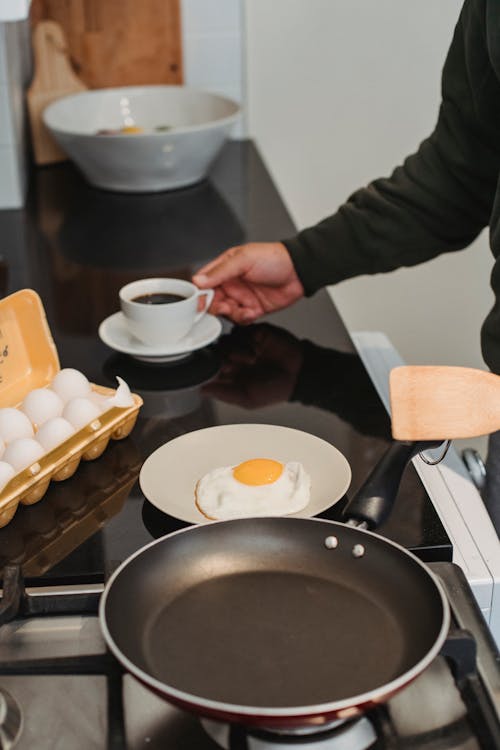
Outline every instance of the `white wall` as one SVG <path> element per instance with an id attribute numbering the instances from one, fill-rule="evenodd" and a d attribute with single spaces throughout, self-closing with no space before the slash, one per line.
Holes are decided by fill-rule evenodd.
<path id="1" fill-rule="evenodd" d="M 29 31 L 27 22 L 16 22 L 0 23 L 0 208 L 17 208 L 23 205 L 27 186 L 26 121 L 24 91 L 28 81 L 30 72 Z"/>
<path id="2" fill-rule="evenodd" d="M 353 190 L 376 177 L 388 174 L 433 128 L 437 113 L 441 69 L 462 0 L 271 0 L 246 0 L 248 129 L 257 142 L 298 226 L 302 228 L 333 212 Z M 479 348 L 479 327 L 493 300 L 489 287 L 489 275 L 492 263 L 485 235 L 469 249 L 411 269 L 344 282 L 332 290 L 337 304 L 350 330 L 378 329 L 386 332 L 408 362 L 458 364 L 484 367 Z"/>
<path id="3" fill-rule="evenodd" d="M 182 0 L 181 5 L 184 76 L 185 85 L 226 96 L 240 103 L 244 102 L 244 22 L 243 0 Z M 243 114 L 233 132 L 234 137 L 242 137 L 245 127 Z"/>

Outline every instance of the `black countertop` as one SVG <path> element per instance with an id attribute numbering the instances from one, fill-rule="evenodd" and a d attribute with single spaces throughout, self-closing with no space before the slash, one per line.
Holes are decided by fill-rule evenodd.
<path id="1" fill-rule="evenodd" d="M 11 524 L 0 530 L 0 567 L 11 561 L 22 562 L 27 578 L 98 580 L 109 567 L 152 539 L 184 524 L 159 512 L 144 498 L 136 480 L 143 460 L 162 443 L 185 432 L 212 425 L 247 422 L 270 423 L 300 428 L 329 441 L 347 456 L 354 474 L 348 497 L 357 489 L 390 443 L 389 421 L 338 314 L 325 291 L 265 319 L 264 323 L 240 329 L 225 323 L 224 335 L 217 343 L 176 364 L 148 366 L 110 350 L 97 338 L 98 323 L 118 309 L 118 288 L 136 278 L 162 275 L 189 278 L 195 269 L 226 247 L 248 241 L 275 240 L 290 236 L 295 228 L 253 143 L 232 141 L 225 146 L 207 181 L 180 191 L 149 195 L 112 194 L 89 187 L 69 163 L 34 170 L 29 198 L 25 210 L 0 212 L 0 291 L 3 295 L 28 286 L 40 293 L 62 366 L 78 367 L 95 383 L 114 386 L 117 373 L 145 400 L 131 438 L 111 444 L 101 458 L 80 466 L 75 476 L 61 483 L 52 483 L 45 497 L 35 506 L 19 508 Z M 379 531 L 430 560 L 451 559 L 451 544 L 413 467 L 407 467 L 394 511 Z M 322 516 L 339 519 L 343 500 Z"/>

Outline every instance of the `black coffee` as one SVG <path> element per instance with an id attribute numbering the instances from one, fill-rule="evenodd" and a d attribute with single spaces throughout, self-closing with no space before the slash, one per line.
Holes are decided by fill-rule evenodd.
<path id="1" fill-rule="evenodd" d="M 150 305 L 168 304 L 178 302 L 187 298 L 177 294 L 162 292 L 156 292 L 158 293 L 145 294 L 132 298 L 133 302 Z"/>

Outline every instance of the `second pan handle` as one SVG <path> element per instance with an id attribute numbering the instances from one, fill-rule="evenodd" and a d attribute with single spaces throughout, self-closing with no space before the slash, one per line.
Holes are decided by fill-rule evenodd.
<path id="1" fill-rule="evenodd" d="M 394 442 L 382 457 L 359 490 L 347 504 L 343 512 L 344 519 L 367 523 L 368 528 L 373 529 L 381 525 L 388 517 L 393 507 L 404 471 L 409 461 L 420 452 L 432 448 L 438 447 L 442 443 L 438 442 L 418 441 L 420 442 Z"/>

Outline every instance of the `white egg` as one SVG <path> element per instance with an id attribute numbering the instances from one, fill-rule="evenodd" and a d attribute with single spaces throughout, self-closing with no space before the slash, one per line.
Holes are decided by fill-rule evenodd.
<path id="1" fill-rule="evenodd" d="M 15 474 L 14 468 L 8 463 L 4 461 L 0 461 L 0 492 Z"/>
<path id="2" fill-rule="evenodd" d="M 3 461 L 11 465 L 16 472 L 18 472 L 35 463 L 44 455 L 44 451 L 41 445 L 33 438 L 20 438 L 7 445 L 3 458 Z"/>
<path id="3" fill-rule="evenodd" d="M 195 492 L 196 503 L 199 509 L 207 518 L 221 520 L 241 517 L 278 516 L 299 512 L 305 508 L 310 498 L 310 479 L 300 462 L 281 463 L 270 459 L 251 459 L 233 467 L 229 466 L 214 469 L 203 476 L 197 484 Z"/>
<path id="4" fill-rule="evenodd" d="M 100 412 L 104 412 L 109 408 L 107 405 L 108 397 L 95 391 L 91 391 L 91 393 L 86 397 L 99 408 Z"/>
<path id="5" fill-rule="evenodd" d="M 71 423 L 66 419 L 62 417 L 54 417 L 43 424 L 36 434 L 36 439 L 41 445 L 46 452 L 48 452 L 69 438 L 75 433 L 75 429 Z"/>
<path id="6" fill-rule="evenodd" d="M 9 443 L 17 439 L 33 437 L 34 432 L 33 427 L 28 417 L 18 409 L 10 407 L 0 409 L 0 436 L 5 443 Z"/>
<path id="7" fill-rule="evenodd" d="M 91 384 L 83 373 L 73 368 L 64 368 L 58 372 L 52 381 L 50 388 L 56 392 L 65 403 L 77 397 L 87 397 L 91 391 Z"/>
<path id="8" fill-rule="evenodd" d="M 71 423 L 76 430 L 80 429 L 91 422 L 101 414 L 101 410 L 97 405 L 87 398 L 77 397 L 68 402 L 64 408 L 62 417 Z"/>
<path id="9" fill-rule="evenodd" d="M 48 388 L 39 388 L 33 390 L 27 394 L 22 404 L 21 409 L 34 425 L 40 426 L 48 420 L 61 415 L 64 407 L 62 399 L 52 390 Z"/>

